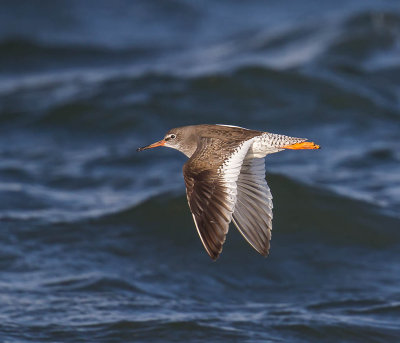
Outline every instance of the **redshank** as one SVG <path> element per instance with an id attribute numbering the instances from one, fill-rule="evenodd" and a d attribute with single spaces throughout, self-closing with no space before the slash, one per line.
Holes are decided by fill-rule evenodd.
<path id="1" fill-rule="evenodd" d="M 187 198 L 197 231 L 208 254 L 213 260 L 217 259 L 222 250 L 231 220 L 242 235 L 254 249 L 264 256 L 269 254 L 272 224 L 272 196 L 265 178 L 265 166 L 264 159 L 266 155 L 288 149 L 319 149 L 319 146 L 302 138 L 298 138 L 226 125 L 194 125 L 176 128 L 169 130 L 163 139 L 150 145 L 137 149 L 137 151 L 163 146 L 178 150 L 190 158 L 183 166 L 183 174 L 186 187 Z"/>

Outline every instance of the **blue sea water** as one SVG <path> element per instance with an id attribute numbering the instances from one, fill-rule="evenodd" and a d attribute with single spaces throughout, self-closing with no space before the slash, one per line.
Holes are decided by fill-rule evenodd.
<path id="1" fill-rule="evenodd" d="M 400 2 L 396 0 L 300 1 L 51 1 L 0 1 L 0 342 L 400 342 Z M 231 226 L 221 257 L 213 263 L 202 248 L 187 205 L 181 169 L 186 157 L 175 151 L 160 148 L 136 154 L 136 148 L 157 141 L 172 127 L 204 123 L 221 123 L 307 138 L 323 146 L 319 151 L 286 151 L 266 157 L 267 180 L 274 196 L 273 239 L 269 258 L 257 254 Z"/>

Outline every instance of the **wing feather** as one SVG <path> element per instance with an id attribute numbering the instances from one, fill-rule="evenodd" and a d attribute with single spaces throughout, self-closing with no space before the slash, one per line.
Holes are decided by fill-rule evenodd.
<path id="1" fill-rule="evenodd" d="M 187 197 L 190 209 L 200 238 L 207 252 L 212 259 L 216 259 L 221 252 L 232 217 L 236 202 L 237 187 L 236 182 L 241 171 L 243 160 L 252 143 L 253 139 L 236 144 L 231 147 L 224 146 L 225 150 L 221 149 L 223 145 L 215 139 L 211 142 L 208 138 L 202 138 L 197 149 L 183 168 Z"/>
<path id="2" fill-rule="evenodd" d="M 237 181 L 237 201 L 233 215 L 233 222 L 245 239 L 261 254 L 265 256 L 269 253 L 272 225 L 272 195 L 265 179 L 265 171 L 264 158 L 248 158 L 243 161 L 240 174 Z"/>

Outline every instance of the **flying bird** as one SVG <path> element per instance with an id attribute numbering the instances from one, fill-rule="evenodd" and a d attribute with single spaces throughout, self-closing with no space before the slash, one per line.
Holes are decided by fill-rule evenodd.
<path id="1" fill-rule="evenodd" d="M 221 252 L 231 220 L 239 231 L 252 247 L 263 256 L 267 256 L 269 252 L 272 226 L 273 212 L 272 196 L 265 178 L 265 164 L 264 159 L 266 155 L 288 149 L 319 149 L 320 147 L 312 142 L 308 142 L 303 138 L 298 138 L 266 132 L 246 129 L 241 127 L 225 125 L 210 125 L 206 124 L 180 127 L 169 130 L 162 140 L 138 149 L 140 151 L 161 146 L 172 148 L 181 152 L 189 158 L 183 167 L 183 174 L 186 187 L 186 193 L 189 206 L 198 233 L 206 251 L 213 260 L 217 259 Z"/>

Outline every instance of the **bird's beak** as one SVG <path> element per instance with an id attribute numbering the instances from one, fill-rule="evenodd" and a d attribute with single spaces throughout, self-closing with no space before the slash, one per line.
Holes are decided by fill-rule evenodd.
<path id="1" fill-rule="evenodd" d="M 281 148 L 286 149 L 291 149 L 295 150 L 304 149 L 320 149 L 320 146 L 316 144 L 313 142 L 300 142 L 302 143 L 297 143 L 289 145 L 284 146 Z"/>
<path id="2" fill-rule="evenodd" d="M 154 147 L 164 146 L 166 142 L 164 139 L 154 143 L 147 146 L 142 147 L 137 149 L 137 151 L 142 151 L 147 149 L 156 148 Z"/>

